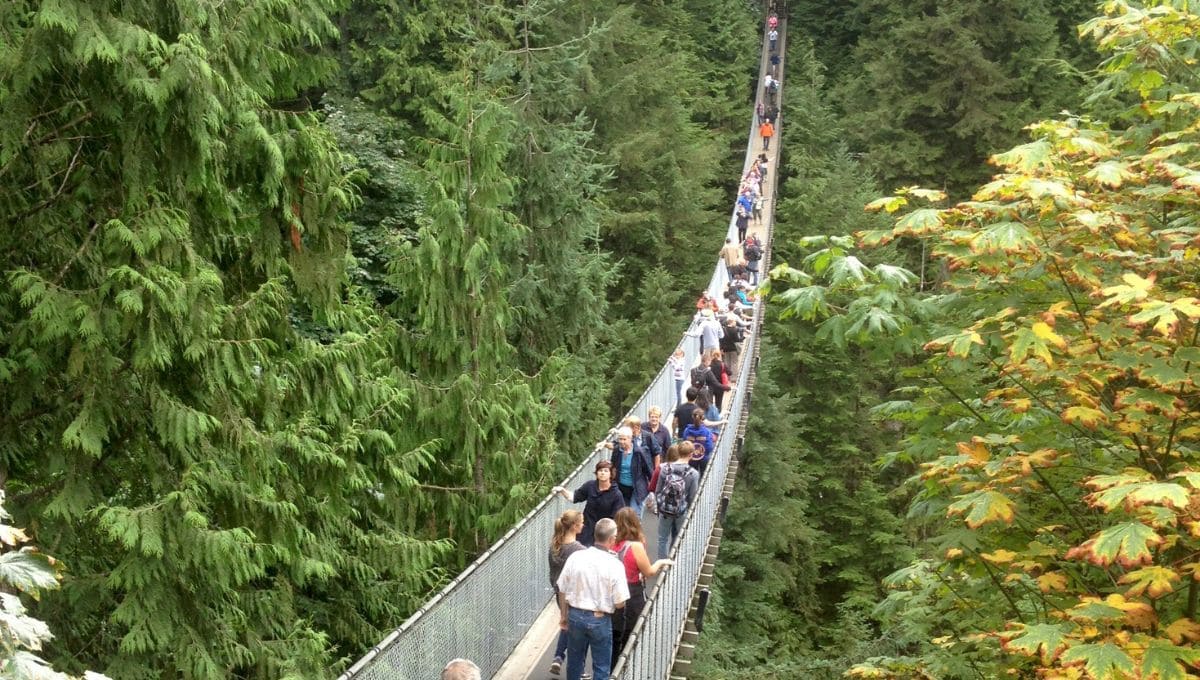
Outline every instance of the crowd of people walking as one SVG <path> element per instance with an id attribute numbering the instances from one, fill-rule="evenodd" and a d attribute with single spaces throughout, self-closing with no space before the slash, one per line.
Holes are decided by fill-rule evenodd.
<path id="1" fill-rule="evenodd" d="M 646 580 L 672 566 L 671 551 L 699 494 L 702 480 L 715 453 L 722 428 L 727 425 L 725 396 L 737 388 L 736 368 L 741 345 L 752 330 L 754 302 L 765 246 L 750 227 L 764 225 L 763 186 L 768 173 L 768 155 L 778 113 L 778 17 L 771 11 L 767 29 L 771 66 L 754 109 L 764 150 L 751 163 L 739 185 L 734 214 L 737 236 L 727 238 L 719 254 L 729 282 L 720 300 L 703 292 L 696 304 L 696 315 L 687 335 L 697 340 L 700 358 L 695 366 L 687 366 L 686 352 L 680 347 L 668 359 L 674 405 L 650 406 L 645 425 L 636 414 L 628 417 L 604 444 L 608 451 L 593 467 L 594 477 L 573 490 L 554 486 L 554 492 L 573 504 L 583 503 L 583 510 L 568 509 L 558 518 L 548 552 L 550 579 L 560 610 L 560 630 L 549 672 L 558 676 L 565 666 L 567 680 L 586 680 L 585 661 L 590 650 L 594 680 L 606 680 L 645 604 Z M 657 516 L 656 559 L 652 562 L 642 521 L 647 511 Z M 663 420 L 664 412 L 673 414 L 670 427 Z"/>

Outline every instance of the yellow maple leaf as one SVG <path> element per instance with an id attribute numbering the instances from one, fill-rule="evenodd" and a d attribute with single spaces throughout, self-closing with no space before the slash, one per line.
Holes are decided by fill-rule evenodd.
<path id="1" fill-rule="evenodd" d="M 984 463 L 991 457 L 984 443 L 977 438 L 971 442 L 957 442 L 957 448 L 960 454 L 969 456 L 977 462 Z"/>
<path id="2" fill-rule="evenodd" d="M 1162 630 L 1174 644 L 1179 645 L 1186 641 L 1195 641 L 1200 640 L 1200 624 L 1188 618 L 1180 618 L 1164 628 Z"/>
<path id="3" fill-rule="evenodd" d="M 1066 576 L 1061 572 L 1050 572 L 1040 576 L 1036 579 L 1039 589 L 1043 592 L 1061 592 L 1066 590 L 1068 581 Z"/>
<path id="4" fill-rule="evenodd" d="M 1133 584 L 1125 594 L 1136 597 L 1145 594 L 1154 599 L 1173 592 L 1172 582 L 1179 580 L 1179 576 L 1175 571 L 1165 567 L 1157 566 L 1149 566 L 1127 573 L 1118 582 L 1122 584 Z"/>
<path id="5" fill-rule="evenodd" d="M 1004 564 L 1012 561 L 1017 557 L 1017 553 L 1004 549 L 1000 549 L 990 553 L 981 553 L 980 556 L 989 562 L 996 564 Z"/>
<path id="6" fill-rule="evenodd" d="M 1052 344 L 1061 349 L 1066 347 L 1067 342 L 1053 330 L 1049 324 L 1040 321 L 1033 324 L 1032 329 L 1036 336 Z"/>

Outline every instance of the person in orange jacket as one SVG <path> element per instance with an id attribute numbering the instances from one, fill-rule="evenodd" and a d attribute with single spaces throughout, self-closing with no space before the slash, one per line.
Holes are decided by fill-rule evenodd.
<path id="1" fill-rule="evenodd" d="M 769 120 L 762 123 L 760 127 L 760 134 L 763 140 L 763 150 L 769 150 L 770 140 L 774 133 L 774 128 L 771 122 Z"/>

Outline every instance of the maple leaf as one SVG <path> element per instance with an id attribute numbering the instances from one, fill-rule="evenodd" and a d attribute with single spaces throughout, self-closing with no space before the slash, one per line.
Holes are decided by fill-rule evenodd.
<path id="1" fill-rule="evenodd" d="M 1066 646 L 1066 636 L 1070 632 L 1067 624 L 1034 624 L 1021 626 L 1018 631 L 1001 633 L 1002 646 L 1005 650 L 1022 653 L 1031 656 L 1040 655 L 1043 664 L 1049 665 Z"/>
<path id="2" fill-rule="evenodd" d="M 1126 273 L 1121 278 L 1126 284 L 1103 288 L 1100 292 L 1108 298 L 1099 307 L 1106 307 L 1111 305 L 1124 304 L 1145 299 L 1148 295 L 1150 289 L 1153 288 L 1156 276 L 1152 273 L 1148 278 L 1143 278 L 1133 273 Z"/>
<path id="3" fill-rule="evenodd" d="M 1188 672 L 1186 666 L 1196 666 L 1200 661 L 1200 650 L 1180 647 L 1162 640 L 1151 640 L 1142 654 L 1141 675 L 1141 680 L 1186 680 L 1191 676 Z"/>
<path id="4" fill-rule="evenodd" d="M 898 235 L 922 235 L 938 229 L 945 223 L 940 210 L 931 208 L 920 208 L 909 213 L 897 221 L 893 234 Z"/>
<path id="5" fill-rule="evenodd" d="M 1125 680 L 1135 673 L 1135 665 L 1133 659 L 1120 647 L 1111 643 L 1082 644 L 1072 647 L 1062 654 L 1061 660 L 1066 665 L 1082 665 L 1090 678 L 1094 680 Z"/>
<path id="6" fill-rule="evenodd" d="M 1186 508 L 1189 502 L 1188 490 L 1181 485 L 1167 482 L 1137 482 L 1121 484 L 1089 495 L 1091 505 L 1110 511 L 1120 504 L 1128 510 L 1147 504 L 1164 506 L 1180 509 Z"/>
<path id="7" fill-rule="evenodd" d="M 1049 142 L 1045 140 L 1039 140 L 1017 146 L 1006 152 L 992 156 L 991 161 L 996 164 L 1020 172 L 1028 173 L 1040 169 L 1050 169 L 1053 165 L 1052 148 Z"/>
<path id="8" fill-rule="evenodd" d="M 1092 408 L 1081 406 L 1074 406 L 1067 408 L 1062 415 L 1062 419 L 1066 422 L 1072 424 L 1078 424 L 1091 429 L 1095 429 L 1099 424 L 1108 422 L 1108 416 L 1102 411 Z"/>
<path id="9" fill-rule="evenodd" d="M 1030 248 L 1036 248 L 1036 239 L 1031 231 L 1024 224 L 1017 222 L 999 222 L 988 226 L 975 234 L 970 240 L 971 249 L 976 253 L 995 252 L 1014 253 Z"/>
<path id="10" fill-rule="evenodd" d="M 1138 304 L 1141 311 L 1129 317 L 1129 322 L 1134 325 L 1142 325 L 1154 321 L 1153 328 L 1163 336 L 1168 336 L 1172 334 L 1178 322 L 1178 315 L 1170 303 L 1160 300 L 1144 302 Z"/>
<path id="11" fill-rule="evenodd" d="M 1124 522 L 1103 530 L 1081 545 L 1074 547 L 1065 554 L 1068 559 L 1082 558 L 1100 566 L 1106 566 L 1116 562 L 1128 568 L 1148 563 L 1152 560 L 1152 549 L 1163 542 L 1163 538 L 1151 528 L 1140 522 Z"/>
<path id="12" fill-rule="evenodd" d="M 1193 641 L 1200 640 L 1200 624 L 1191 619 L 1184 617 L 1176 620 L 1162 630 L 1174 644 L 1179 644 L 1185 641 Z"/>
<path id="13" fill-rule="evenodd" d="M 1086 178 L 1100 185 L 1113 189 L 1118 188 L 1127 180 L 1135 176 L 1128 169 L 1128 164 L 1115 161 L 1105 161 L 1094 166 L 1092 170 L 1085 174 Z"/>
<path id="14" fill-rule="evenodd" d="M 935 349 L 949 345 L 948 353 L 950 356 L 967 357 L 973 345 L 983 345 L 984 341 L 978 332 L 971 330 L 967 330 L 962 332 L 939 337 L 930 341 L 923 347 L 927 350 Z"/>
<path id="15" fill-rule="evenodd" d="M 889 213 L 894 213 L 908 203 L 907 199 L 899 196 L 891 196 L 889 197 L 883 197 L 872 201 L 865 206 L 865 210 L 871 212 L 876 212 L 883 210 Z"/>
<path id="16" fill-rule="evenodd" d="M 1193 297 L 1185 297 L 1174 300 L 1171 304 L 1172 308 L 1179 312 L 1192 319 L 1200 318 L 1200 301 Z"/>
<path id="17" fill-rule="evenodd" d="M 1050 325 L 1044 322 L 1035 322 L 1031 329 L 1035 336 L 1048 342 L 1060 348 L 1066 348 L 1067 342 L 1053 330 Z"/>
<path id="18" fill-rule="evenodd" d="M 990 553 L 980 553 L 980 556 L 985 560 L 994 564 L 1004 564 L 1012 561 L 1017 557 L 1017 553 L 1004 549 L 999 549 Z"/>
<path id="19" fill-rule="evenodd" d="M 973 529 L 988 523 L 999 521 L 1010 524 L 1014 518 L 1014 503 L 1010 498 L 998 492 L 984 489 L 960 496 L 958 500 L 947 508 L 947 516 L 953 516 L 967 513 L 965 520 L 967 526 Z"/>
<path id="20" fill-rule="evenodd" d="M 1120 584 L 1133 584 L 1125 594 L 1134 597 L 1140 596 L 1144 593 L 1152 599 L 1156 599 L 1174 591 L 1172 582 L 1179 580 L 1179 576 L 1175 571 L 1165 567 L 1157 566 L 1149 566 L 1125 574 L 1120 580 Z"/>
<path id="21" fill-rule="evenodd" d="M 1048 572 L 1036 578 L 1039 589 L 1043 592 L 1061 592 L 1067 590 L 1068 581 L 1066 575 L 1061 572 Z"/>
<path id="22" fill-rule="evenodd" d="M 956 446 L 959 453 L 971 457 L 975 462 L 983 463 L 990 459 L 990 454 L 984 443 L 977 438 L 970 442 L 958 442 Z"/>
<path id="23" fill-rule="evenodd" d="M 1009 352 L 1010 361 L 1014 364 L 1019 365 L 1031 354 L 1041 359 L 1048 366 L 1053 366 L 1053 359 L 1049 349 L 1047 339 L 1039 336 L 1033 328 L 1018 328 L 1012 335 L 1012 345 Z"/>

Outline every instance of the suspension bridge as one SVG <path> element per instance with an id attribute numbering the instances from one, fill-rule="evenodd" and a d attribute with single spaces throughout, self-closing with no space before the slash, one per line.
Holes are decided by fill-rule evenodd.
<path id="1" fill-rule="evenodd" d="M 540 680 L 552 678 L 548 671 L 559 618 L 551 589 L 546 555 L 555 520 L 568 505 L 555 494 L 549 495 L 442 590 L 340 676 L 339 680 L 422 680 L 435 678 L 447 661 L 459 657 L 471 659 L 492 680 Z M 725 397 L 725 420 L 698 493 L 671 554 L 675 564 L 647 585 L 646 605 L 612 671 L 613 680 L 674 680 L 688 677 L 722 534 L 721 524 L 733 489 L 757 368 L 764 299 L 754 302 L 753 325 L 738 358 L 733 391 Z M 763 217 L 749 229 L 765 244 L 760 273 L 769 272 L 779 151 L 783 122 L 781 112 L 775 120 L 775 144 L 767 152 L 769 172 L 763 183 Z M 637 415 L 645 422 L 653 405 L 670 415 L 677 400 L 671 367 L 665 364 L 625 417 Z M 782 81 L 787 19 L 780 17 L 777 52 L 770 51 L 764 27 L 754 101 L 767 105 L 762 85 L 773 53 L 781 58 L 774 75 Z M 573 490 L 592 478 L 594 464 L 611 453 L 600 442 L 560 485 Z M 752 112 L 742 172 L 744 176 L 762 150 L 756 117 Z M 706 292 L 713 298 L 722 299 L 730 279 L 723 264 L 718 260 Z M 687 366 L 699 361 L 698 340 L 685 333 L 676 348 L 684 350 Z M 657 520 L 646 512 L 644 527 L 649 546 L 656 546 Z M 726 236 L 737 239 L 735 215 L 731 214 Z M 774 101 L 782 103 L 782 82 Z"/>

